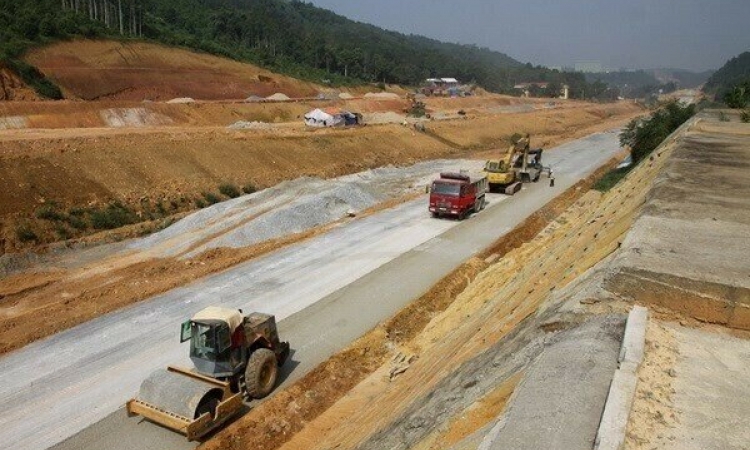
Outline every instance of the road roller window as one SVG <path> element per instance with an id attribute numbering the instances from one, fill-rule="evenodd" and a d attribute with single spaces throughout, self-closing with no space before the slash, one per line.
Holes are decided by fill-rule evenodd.
<path id="1" fill-rule="evenodd" d="M 215 360 L 217 355 L 218 347 L 216 343 L 216 333 L 214 327 L 206 324 L 192 322 L 192 328 L 191 351 L 191 356 L 211 360 Z"/>

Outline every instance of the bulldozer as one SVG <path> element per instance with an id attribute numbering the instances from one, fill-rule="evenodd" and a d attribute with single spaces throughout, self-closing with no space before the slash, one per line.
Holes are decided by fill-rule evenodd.
<path id="1" fill-rule="evenodd" d="M 522 183 L 537 182 L 543 171 L 551 171 L 542 165 L 542 157 L 543 149 L 530 149 L 530 135 L 529 134 L 512 144 L 501 158 L 488 160 L 485 165 L 484 172 L 487 177 L 490 191 L 495 192 L 501 191 L 508 195 L 512 195 L 521 190 Z"/>
<path id="2" fill-rule="evenodd" d="M 166 369 L 157 370 L 144 380 L 137 395 L 125 404 L 129 416 L 139 415 L 151 421 L 186 435 L 188 441 L 197 440 L 225 423 L 242 409 L 244 398 L 259 399 L 271 393 L 276 384 L 279 370 L 289 355 L 289 343 L 280 341 L 274 316 L 256 312 L 243 316 L 242 311 L 218 307 L 207 307 L 181 325 L 180 342 L 190 342 L 190 358 L 196 368 L 192 370 L 170 366 Z"/>

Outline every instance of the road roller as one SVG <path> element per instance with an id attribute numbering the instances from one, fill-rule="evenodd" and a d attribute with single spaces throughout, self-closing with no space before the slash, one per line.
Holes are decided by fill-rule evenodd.
<path id="1" fill-rule="evenodd" d="M 154 372 L 144 380 L 136 397 L 125 403 L 129 416 L 139 415 L 151 421 L 186 435 L 189 440 L 197 440 L 224 424 L 242 409 L 243 400 L 260 399 L 271 393 L 276 384 L 279 370 L 289 355 L 289 343 L 280 341 L 274 315 L 255 312 L 243 316 L 242 311 L 218 307 L 207 307 L 181 325 L 180 342 L 190 342 L 190 357 L 195 369 L 186 369 L 172 366 Z"/>

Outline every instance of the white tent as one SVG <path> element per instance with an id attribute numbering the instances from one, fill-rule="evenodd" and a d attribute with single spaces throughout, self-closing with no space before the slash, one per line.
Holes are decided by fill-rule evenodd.
<path id="1" fill-rule="evenodd" d="M 344 117 L 341 115 L 332 115 L 320 109 L 315 109 L 304 115 L 305 125 L 312 127 L 331 127 L 344 125 Z"/>

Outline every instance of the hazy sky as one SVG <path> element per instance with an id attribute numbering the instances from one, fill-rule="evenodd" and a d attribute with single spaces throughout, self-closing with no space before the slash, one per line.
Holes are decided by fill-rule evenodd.
<path id="1" fill-rule="evenodd" d="M 503 52 L 523 62 L 552 66 L 572 65 L 577 62 L 596 61 L 609 68 L 648 68 L 671 67 L 698 70 L 717 69 L 729 58 L 750 49 L 750 0 L 425 0 L 308 0 L 315 4 L 353 19 L 396 31 L 423 35 L 445 41 L 479 45 Z"/>

